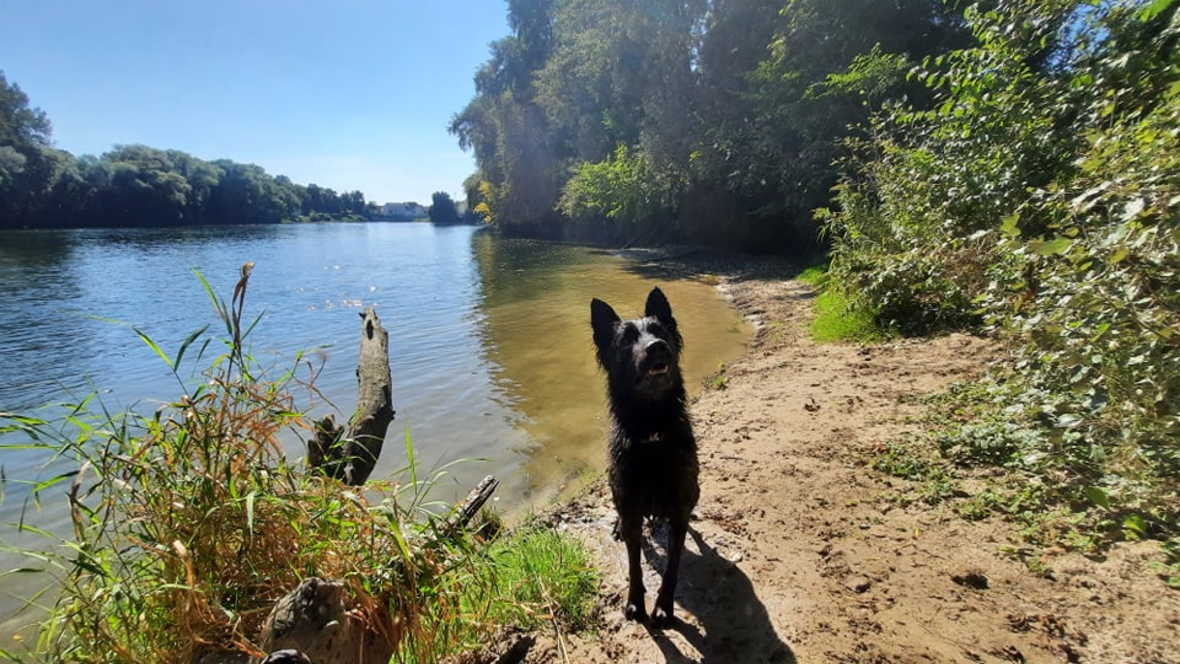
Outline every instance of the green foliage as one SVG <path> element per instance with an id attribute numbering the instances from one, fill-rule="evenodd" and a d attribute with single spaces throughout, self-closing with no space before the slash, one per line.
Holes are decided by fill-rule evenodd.
<path id="1" fill-rule="evenodd" d="M 847 165 L 849 174 L 836 190 L 840 213 L 828 217 L 827 231 L 833 240 L 833 271 L 836 279 L 876 307 L 879 324 L 912 335 L 979 324 L 975 300 L 989 285 L 988 267 L 998 255 L 995 239 L 985 234 L 1020 206 L 1030 188 L 1047 182 L 1066 161 L 1073 136 L 1060 125 L 1056 102 L 1060 95 L 1054 78 L 1039 75 L 1034 66 L 1047 34 L 1031 41 L 1018 29 L 1013 36 L 1001 16 L 969 13 L 980 46 L 927 59 L 914 77 L 945 97 L 929 111 L 892 105 L 873 119 L 868 140 L 849 143 L 857 155 Z M 1037 25 L 1059 25 L 1070 8 L 1045 4 L 1031 20 Z"/>
<path id="2" fill-rule="evenodd" d="M 429 490 L 447 471 L 419 477 L 408 435 L 405 442 L 409 464 L 389 481 L 368 484 L 365 494 L 289 463 L 279 441 L 283 431 L 304 432 L 310 428 L 295 407 L 292 391 L 301 386 L 296 374 L 313 370 L 299 359 L 284 372 L 256 365 L 244 348 L 255 322 L 241 320 L 250 269 L 248 263 L 228 305 L 200 278 L 226 329 L 220 341 L 196 330 L 172 355 L 142 332 L 138 335 L 176 377 L 185 394 L 151 413 L 107 413 L 93 396 L 68 408 L 59 422 L 0 412 L 4 448 L 40 449 L 69 467 L 64 473 L 35 485 L 6 477 L 3 486 L 27 484 L 35 500 L 67 500 L 74 532 L 63 539 L 22 522 L 8 526 L 45 537 L 44 546 L 22 551 L 29 562 L 21 572 L 47 574 L 45 597 L 56 598 L 31 651 L 0 651 L 14 661 L 143 662 L 222 660 L 234 654 L 257 655 L 258 629 L 275 601 L 310 576 L 344 580 L 347 594 L 376 621 L 393 616 L 402 628 L 401 655 L 416 661 L 433 661 L 462 650 L 536 601 L 572 625 L 584 625 L 593 578 L 578 547 L 551 533 L 506 540 L 490 556 L 478 535 L 447 526 L 448 506 L 428 501 Z M 220 346 L 225 350 L 211 360 L 203 381 L 189 388 L 181 367 Z M 496 580 L 536 578 L 541 596 Z M 477 595 L 485 599 L 479 605 L 463 605 Z"/>
<path id="3" fill-rule="evenodd" d="M 800 1 L 780 4 L 749 0 L 720 3 L 689 1 L 560 0 L 550 3 L 519 2 L 508 6 L 512 35 L 492 45 L 491 57 L 475 76 L 476 96 L 453 120 L 450 128 L 463 148 L 474 151 L 481 179 L 489 183 L 484 216 L 509 231 L 620 242 L 635 240 L 634 227 L 642 227 L 646 241 L 693 240 L 767 251 L 784 248 L 814 249 L 818 240 L 810 209 L 828 202 L 837 169 L 831 164 L 843 138 L 881 102 L 922 89 L 903 77 L 907 64 L 967 38 L 961 18 L 938 0 L 890 3 Z"/>
<path id="4" fill-rule="evenodd" d="M 642 154 L 631 154 L 625 145 L 620 144 L 611 158 L 597 163 L 584 163 L 574 167 L 572 176 L 565 186 L 557 208 L 572 219 L 601 217 L 642 225 L 653 222 L 675 205 L 666 196 L 667 191 L 657 187 L 650 163 Z"/>
<path id="5" fill-rule="evenodd" d="M 827 218 L 833 244 L 832 277 L 877 313 L 877 324 L 910 333 L 984 325 L 1011 350 L 1012 360 L 977 422 L 958 427 L 940 438 L 941 451 L 961 464 L 1004 465 L 1041 486 L 1028 500 L 1046 510 L 1061 509 L 1058 536 L 1071 545 L 1089 549 L 1120 538 L 1164 536 L 1178 529 L 1177 496 L 1180 492 L 1180 236 L 1180 109 L 1179 2 L 1057 3 L 999 3 L 997 11 L 968 13 L 979 46 L 928 59 L 913 75 L 941 97 L 928 112 L 893 106 L 874 119 L 870 138 L 853 144 L 858 154 L 838 192 L 838 211 Z"/>
<path id="6" fill-rule="evenodd" d="M 872 467 L 876 470 L 898 478 L 915 481 L 924 480 L 939 474 L 936 463 L 915 455 L 907 448 L 896 444 L 890 444 L 873 462 Z"/>
<path id="7" fill-rule="evenodd" d="M 876 470 L 907 481 L 908 485 L 898 492 L 896 498 L 903 506 L 918 502 L 930 505 L 937 504 L 961 492 L 957 483 L 942 460 L 931 458 L 923 453 L 918 445 L 911 443 L 889 443 L 872 461 L 872 467 Z"/>
<path id="8" fill-rule="evenodd" d="M 1163 543 L 1166 556 L 1166 560 L 1158 565 L 1160 575 L 1171 588 L 1175 590 L 1180 590 L 1180 538 L 1172 538 Z"/>
<path id="9" fill-rule="evenodd" d="M 33 144 L 48 146 L 50 140 L 52 127 L 47 115 L 40 108 L 30 108 L 28 97 L 15 82 L 10 83 L 1 71 L 0 74 L 0 145 L 13 145 L 22 146 Z"/>
<path id="10" fill-rule="evenodd" d="M 456 205 L 450 195 L 445 192 L 435 192 L 432 196 L 432 204 L 429 210 L 429 217 L 432 223 L 439 224 L 450 224 L 457 223 L 461 221 Z"/>
<path id="11" fill-rule="evenodd" d="M 508 624 L 530 629 L 542 627 L 549 621 L 555 621 L 568 631 L 586 630 L 593 625 L 599 580 L 597 572 L 592 568 L 588 553 L 578 540 L 545 527 L 536 525 L 525 527 L 494 543 L 489 552 L 495 600 L 492 616 L 500 624 Z"/>
<path id="12" fill-rule="evenodd" d="M 180 151 L 155 149 L 140 145 L 121 145 L 97 158 L 90 156 L 76 158 L 67 152 L 50 148 L 51 125 L 44 111 L 28 108 L 28 98 L 15 83 L 9 84 L 0 71 L 0 228 L 29 228 L 115 226 L 162 226 L 192 224 L 278 223 L 316 214 L 336 218 L 367 213 L 364 195 L 358 191 L 341 193 L 312 184 L 304 188 L 284 176 L 272 176 L 259 166 L 224 160 L 207 162 Z"/>

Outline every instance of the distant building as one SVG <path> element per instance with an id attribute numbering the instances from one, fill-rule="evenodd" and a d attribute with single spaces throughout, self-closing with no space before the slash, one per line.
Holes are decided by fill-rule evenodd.
<path id="1" fill-rule="evenodd" d="M 379 207 L 376 215 L 378 218 L 394 220 L 414 220 L 428 217 L 428 209 L 416 202 L 401 202 L 397 203 L 389 202 Z"/>

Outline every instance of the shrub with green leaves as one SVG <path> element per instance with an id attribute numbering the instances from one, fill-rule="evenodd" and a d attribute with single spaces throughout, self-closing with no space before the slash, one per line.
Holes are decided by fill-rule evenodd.
<path id="1" fill-rule="evenodd" d="M 965 328 L 991 331 L 1011 350 L 1011 360 L 994 389 L 992 409 L 1011 426 L 964 427 L 942 445 L 945 453 L 971 463 L 998 463 L 1034 471 L 1053 486 L 1043 498 L 1096 517 L 1081 519 L 1104 537 L 1164 536 L 1177 530 L 1180 511 L 1180 55 L 1180 2 L 1029 2 L 1010 0 L 987 12 L 968 10 L 978 46 L 928 60 L 912 73 L 941 95 L 941 104 L 923 113 L 896 106 L 874 119 L 869 139 L 858 144 L 827 227 L 834 244 L 831 277 L 877 314 L 877 324 L 909 333 Z"/>

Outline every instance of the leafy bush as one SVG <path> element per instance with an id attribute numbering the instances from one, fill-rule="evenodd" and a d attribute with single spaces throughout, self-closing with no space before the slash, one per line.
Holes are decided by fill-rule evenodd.
<path id="1" fill-rule="evenodd" d="M 582 221 L 589 219 L 602 218 L 635 225 L 640 228 L 649 227 L 670 217 L 668 209 L 674 207 L 674 197 L 681 184 L 658 173 L 649 158 L 640 150 L 632 151 L 620 143 L 611 157 L 599 162 L 585 162 L 574 166 L 571 179 L 564 185 L 557 209 L 571 219 Z"/>
<path id="2" fill-rule="evenodd" d="M 1062 505 L 1077 513 L 1075 532 L 1104 539 L 1175 534 L 1180 516 L 1180 119 L 1180 26 L 1176 0 L 1149 2 L 1000 2 L 995 12 L 968 11 L 978 46 L 928 60 L 913 74 L 943 96 L 940 106 L 920 113 L 896 106 L 874 119 L 869 140 L 862 142 L 838 193 L 839 211 L 825 213 L 833 243 L 832 277 L 876 315 L 878 325 L 911 334 L 966 326 L 992 331 L 1013 353 L 1007 372 L 999 376 L 982 423 L 959 427 L 939 441 L 944 452 L 964 463 L 1003 464 L 1045 480 L 1042 503 Z"/>

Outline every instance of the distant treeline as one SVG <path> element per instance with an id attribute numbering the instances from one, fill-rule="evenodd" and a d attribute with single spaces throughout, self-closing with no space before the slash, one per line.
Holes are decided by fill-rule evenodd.
<path id="1" fill-rule="evenodd" d="M 368 206 L 361 191 L 339 193 L 316 185 L 300 185 L 281 175 L 274 177 L 258 166 L 224 159 L 208 162 L 178 150 L 161 150 L 139 145 L 122 145 L 98 157 L 87 155 L 80 157 L 51 147 L 51 122 L 42 110 L 30 107 L 28 97 L 0 71 L 0 228 L 41 228 L 218 224 L 265 224 L 309 218 L 335 218 L 366 215 Z"/>
<path id="2" fill-rule="evenodd" d="M 475 76 L 476 96 L 453 119 L 449 130 L 476 156 L 478 171 L 465 184 L 470 205 L 505 231 L 521 234 L 614 242 L 688 240 L 767 250 L 813 248 L 818 240 L 812 210 L 829 204 L 847 137 L 861 135 L 870 113 L 895 99 L 920 109 L 932 104 L 930 90 L 906 74 L 925 58 L 976 43 L 963 15 L 968 2 L 933 0 L 866 2 L 862 0 L 507 0 L 511 35 L 491 44 L 491 57 Z"/>

